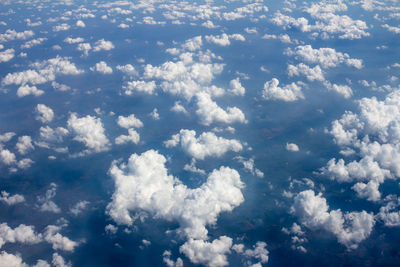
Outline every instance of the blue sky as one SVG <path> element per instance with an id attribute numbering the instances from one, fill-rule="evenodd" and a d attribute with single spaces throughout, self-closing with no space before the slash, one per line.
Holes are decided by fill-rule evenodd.
<path id="1" fill-rule="evenodd" d="M 232 1 L 0 1 L 0 266 L 280 266 L 395 265 L 399 260 L 400 199 L 398 195 L 400 171 L 399 5 L 397 1 Z"/>

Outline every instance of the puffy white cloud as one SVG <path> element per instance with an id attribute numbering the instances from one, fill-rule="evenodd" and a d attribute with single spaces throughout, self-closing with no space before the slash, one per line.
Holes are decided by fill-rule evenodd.
<path id="1" fill-rule="evenodd" d="M 15 50 L 13 49 L 7 49 L 7 50 L 0 52 L 0 63 L 3 62 L 7 62 L 11 60 L 13 57 L 14 59 L 15 53 L 14 55 Z"/>
<path id="2" fill-rule="evenodd" d="M 243 123 L 247 122 L 243 113 L 239 108 L 235 107 L 227 107 L 226 111 L 219 106 L 212 100 L 210 94 L 203 92 L 201 92 L 196 95 L 197 101 L 197 108 L 196 113 L 200 119 L 200 123 L 205 125 L 209 125 L 213 123 L 220 123 L 231 124 L 236 122 Z"/>
<path id="3" fill-rule="evenodd" d="M 1 191 L 0 201 L 2 201 L 6 203 L 8 205 L 13 205 L 24 202 L 25 200 L 24 196 L 19 194 L 11 195 L 7 192 L 5 191 Z"/>
<path id="4" fill-rule="evenodd" d="M 324 81 L 325 79 L 322 71 L 319 65 L 317 65 L 314 67 L 310 67 L 303 63 L 301 63 L 297 65 L 293 65 L 289 64 L 288 67 L 288 74 L 290 77 L 303 75 L 310 81 L 316 81 L 314 80 L 320 81 Z"/>
<path id="5" fill-rule="evenodd" d="M 227 266 L 228 264 L 226 254 L 230 253 L 230 249 L 232 245 L 232 239 L 226 236 L 221 236 L 220 238 L 213 241 L 209 242 L 202 240 L 198 240 L 190 239 L 180 247 L 180 252 L 186 255 L 190 260 L 192 262 L 196 264 L 203 264 L 210 267 Z"/>
<path id="6" fill-rule="evenodd" d="M 128 129 L 133 127 L 135 128 L 139 128 L 143 127 L 143 122 L 139 119 L 133 114 L 130 115 L 126 117 L 122 116 L 118 116 L 117 122 L 120 127 Z"/>
<path id="7" fill-rule="evenodd" d="M 8 226 L 7 223 L 4 223 L 0 224 L 0 248 L 6 243 L 17 243 L 32 244 L 36 244 L 42 241 L 42 239 L 41 234 L 37 234 L 35 231 L 33 226 L 27 226 L 23 224 L 22 224 L 17 227 L 13 229 Z"/>
<path id="8" fill-rule="evenodd" d="M 18 168 L 23 169 L 31 168 L 29 167 L 35 162 L 33 161 L 32 160 L 28 158 L 24 158 L 24 159 L 19 160 L 17 164 Z"/>
<path id="9" fill-rule="evenodd" d="M 177 221 L 180 226 L 178 231 L 193 239 L 207 239 L 207 232 L 206 225 L 215 223 L 220 212 L 229 211 L 242 203 L 244 199 L 240 189 L 244 186 L 236 170 L 225 167 L 213 171 L 203 185 L 194 189 L 187 188 L 180 180 L 168 174 L 165 166 L 166 158 L 154 150 L 148 150 L 140 155 L 134 154 L 130 157 L 128 163 L 118 166 L 114 163 L 108 171 L 115 183 L 115 191 L 112 197 L 112 202 L 107 205 L 107 213 L 119 224 L 132 225 L 135 219 L 131 214 L 136 211 L 144 211 L 157 218 Z"/>
<path id="10" fill-rule="evenodd" d="M 79 20 L 76 22 L 76 26 L 79 27 L 83 28 L 86 27 L 85 23 L 81 20 Z"/>
<path id="11" fill-rule="evenodd" d="M 198 36 L 191 38 L 185 41 L 186 42 L 182 45 L 182 49 L 191 51 L 195 51 L 201 49 L 202 45 L 203 45 L 202 41 L 202 37 L 201 36 Z"/>
<path id="12" fill-rule="evenodd" d="M 15 30 L 7 29 L 5 33 L 1 34 L 0 35 L 0 43 L 3 43 L 8 41 L 17 40 L 25 40 L 34 36 L 34 32 L 30 30 L 28 30 L 21 32 L 16 32 Z"/>
<path id="13" fill-rule="evenodd" d="M 264 86 L 262 93 L 262 97 L 267 100 L 280 100 L 284 101 L 289 102 L 295 101 L 299 99 L 304 99 L 304 96 L 301 90 L 302 88 L 296 84 L 292 83 L 283 87 L 279 87 L 279 80 L 275 78 L 274 78 L 265 83 Z"/>
<path id="14" fill-rule="evenodd" d="M 117 64 L 116 69 L 122 72 L 127 75 L 132 76 L 137 76 L 138 74 L 138 73 L 134 67 L 134 66 L 130 64 L 125 64 L 127 65 L 118 65 Z"/>
<path id="15" fill-rule="evenodd" d="M 87 208 L 87 207 L 90 203 L 90 202 L 83 200 L 84 201 L 80 201 L 74 205 L 74 206 L 70 208 L 70 212 L 76 216 L 76 215 L 80 214 L 83 210 Z"/>
<path id="16" fill-rule="evenodd" d="M 64 258 L 60 255 L 58 253 L 54 253 L 53 256 L 52 261 L 52 265 L 53 263 L 54 267 L 72 267 L 72 264 L 69 262 L 65 262 Z"/>
<path id="17" fill-rule="evenodd" d="M 21 49 L 29 49 L 33 47 L 41 44 L 48 39 L 46 38 L 36 38 L 38 39 L 34 39 L 26 42 L 25 44 L 21 45 Z"/>
<path id="18" fill-rule="evenodd" d="M 42 122 L 43 123 L 47 123 L 52 121 L 54 116 L 54 113 L 52 109 L 43 104 L 38 104 L 36 107 L 36 112 L 37 114 L 36 119 Z"/>
<path id="19" fill-rule="evenodd" d="M 158 109 L 156 108 L 152 109 L 154 110 L 148 115 L 151 117 L 155 120 L 159 120 L 160 118 L 160 114 L 159 116 Z"/>
<path id="20" fill-rule="evenodd" d="M 286 150 L 290 151 L 295 152 L 299 151 L 299 148 L 297 144 L 291 143 L 286 143 Z"/>
<path id="21" fill-rule="evenodd" d="M 357 102 L 359 113 L 347 112 L 338 120 L 333 121 L 330 133 L 333 137 L 335 142 L 345 151 L 353 151 L 359 159 L 346 163 L 344 159 L 331 159 L 324 168 L 321 169 L 321 173 L 331 179 L 341 182 L 358 182 L 353 188 L 359 196 L 375 202 L 380 198 L 379 184 L 384 183 L 387 178 L 392 179 L 397 179 L 400 175 L 400 148 L 399 144 L 400 136 L 399 118 L 400 114 L 400 92 L 396 91 L 389 94 L 384 100 L 380 101 L 374 97 L 370 98 L 363 98 Z"/>
<path id="22" fill-rule="evenodd" d="M 237 252 L 237 253 L 246 257 L 247 258 L 253 258 L 260 261 L 259 262 L 258 264 L 250 265 L 253 266 L 261 266 L 262 263 L 267 263 L 269 259 L 269 252 L 266 248 L 267 244 L 264 242 L 259 241 L 254 245 L 253 249 L 248 249 L 244 250 L 244 245 L 242 244 L 237 244 L 232 247 L 233 250 Z"/>
<path id="23" fill-rule="evenodd" d="M 255 167 L 254 159 L 252 158 L 251 158 L 247 160 L 244 158 L 240 156 L 236 157 L 240 163 L 242 163 L 244 168 L 250 172 L 252 174 L 260 178 L 262 178 L 264 177 L 264 173 Z"/>
<path id="24" fill-rule="evenodd" d="M 12 73 L 7 74 L 3 79 L 2 82 L 3 85 L 9 85 L 13 84 L 18 85 L 24 85 L 28 83 L 35 85 L 36 84 L 42 84 L 51 81 L 55 80 L 56 75 L 77 75 L 83 73 L 83 71 L 78 69 L 75 65 L 68 60 L 68 58 L 63 58 L 58 56 L 54 58 L 40 62 L 36 62 L 29 65 L 35 69 L 30 69 L 25 71 Z"/>
<path id="25" fill-rule="evenodd" d="M 400 211 L 398 207 L 400 206 L 400 198 L 396 196 L 390 195 L 384 200 L 388 201 L 385 206 L 381 207 L 379 212 L 377 215 L 378 218 L 384 222 L 385 226 L 392 227 L 396 227 L 400 226 Z"/>
<path id="26" fill-rule="evenodd" d="M 230 88 L 229 92 L 232 94 L 242 96 L 245 94 L 245 89 L 242 85 L 239 78 L 237 78 L 230 81 Z"/>
<path id="27" fill-rule="evenodd" d="M 145 66 L 144 78 L 149 79 L 156 78 L 162 81 L 160 85 L 163 91 L 175 95 L 181 96 L 189 100 L 198 92 L 207 92 L 214 96 L 220 96 L 224 94 L 224 90 L 215 86 L 210 86 L 210 84 L 216 74 L 221 74 L 224 64 L 216 64 L 192 63 L 188 65 L 183 61 L 173 62 L 169 61 L 164 63 L 160 67 L 155 67 L 149 64 Z"/>
<path id="28" fill-rule="evenodd" d="M 79 142 L 84 143 L 87 148 L 84 153 L 98 152 L 107 151 L 110 147 L 110 143 L 105 134 L 105 129 L 104 131 L 103 125 L 100 119 L 89 115 L 85 117 L 78 118 L 76 113 L 72 113 L 68 121 L 68 128 L 75 133 L 74 141 L 75 140 Z"/>
<path id="29" fill-rule="evenodd" d="M 53 183 L 51 183 L 49 188 L 44 196 L 38 196 L 37 198 L 39 205 L 39 210 L 43 212 L 47 212 L 60 213 L 61 211 L 61 209 L 54 203 L 52 199 L 56 196 L 56 193 L 57 185 Z"/>
<path id="30" fill-rule="evenodd" d="M 29 136 L 22 136 L 18 138 L 18 141 L 16 145 L 16 148 L 20 154 L 24 155 L 28 152 L 32 150 L 34 150 L 34 146 L 33 146 L 31 137 Z"/>
<path id="31" fill-rule="evenodd" d="M 99 62 L 95 64 L 95 66 L 90 68 L 90 70 L 100 72 L 98 73 L 107 74 L 112 74 L 113 72 L 112 68 L 108 66 L 106 62 L 102 61 Z"/>
<path id="32" fill-rule="evenodd" d="M 75 38 L 67 37 L 68 38 L 64 39 L 64 43 L 65 42 L 69 44 L 73 44 L 80 43 L 84 42 L 84 38 L 79 37 Z"/>
<path id="33" fill-rule="evenodd" d="M 315 195 L 314 190 L 307 190 L 299 193 L 294 199 L 294 203 L 292 207 L 292 211 L 300 220 L 303 225 L 313 230 L 323 229 L 335 235 L 340 243 L 347 247 L 347 249 L 356 249 L 362 241 L 369 237 L 375 222 L 374 216 L 364 211 L 360 212 L 348 212 L 343 214 L 340 209 L 330 211 L 325 198 L 323 198 L 321 194 Z"/>
<path id="34" fill-rule="evenodd" d="M 220 46 L 229 46 L 230 44 L 229 36 L 225 33 L 224 33 L 219 36 L 208 35 L 204 37 L 208 42 L 216 44 Z"/>
<path id="35" fill-rule="evenodd" d="M 229 151 L 240 152 L 243 148 L 242 144 L 238 140 L 234 139 L 226 139 L 221 137 L 217 137 L 213 132 L 203 132 L 197 139 L 196 135 L 196 131 L 192 130 L 181 129 L 179 133 L 172 136 L 171 140 L 165 141 L 164 143 L 166 147 L 174 147 L 180 144 L 181 148 L 188 154 L 194 158 L 202 160 L 206 157 L 220 157 Z"/>
<path id="36" fill-rule="evenodd" d="M 30 95 L 39 96 L 43 94 L 44 92 L 43 90 L 39 90 L 36 86 L 23 85 L 19 87 L 17 91 L 17 96 L 20 98 Z"/>
<path id="37" fill-rule="evenodd" d="M 178 113 L 188 114 L 188 113 L 184 106 L 181 105 L 180 101 L 176 101 L 174 104 L 174 105 L 171 109 L 171 111 Z"/>
<path id="38" fill-rule="evenodd" d="M 62 24 L 54 26 L 53 27 L 53 31 L 56 32 L 62 31 L 66 31 L 70 29 L 70 25 L 66 24 L 67 23 L 62 23 Z"/>
<path id="39" fill-rule="evenodd" d="M 165 266 L 172 267 L 183 267 L 183 262 L 181 258 L 177 258 L 177 260 L 175 261 L 171 259 L 171 251 L 164 251 L 163 256 L 163 262 L 167 265 Z"/>
<path id="40" fill-rule="evenodd" d="M 371 35 L 366 31 L 368 27 L 364 21 L 358 20 L 354 20 L 346 15 L 338 15 L 334 13 L 347 10 L 347 6 L 343 2 L 333 3 L 317 2 L 319 3 L 312 3 L 305 11 L 310 14 L 315 21 L 314 25 L 309 24 L 308 20 L 303 17 L 297 18 L 297 19 L 283 14 L 277 11 L 271 21 L 277 25 L 281 26 L 285 29 L 294 27 L 299 29 L 304 32 L 308 32 L 312 31 L 321 33 L 321 38 L 329 38 L 329 34 L 339 35 L 339 39 L 358 39 Z"/>
<path id="41" fill-rule="evenodd" d="M 387 29 L 387 30 L 396 34 L 400 34 L 400 27 L 391 26 L 387 24 L 383 24 L 382 27 Z"/>
<path id="42" fill-rule="evenodd" d="M 345 98 L 349 98 L 353 95 L 353 91 L 352 90 L 349 86 L 345 85 L 343 85 L 331 84 L 330 82 L 326 81 L 325 80 L 324 84 L 327 88 L 327 89 L 331 91 L 335 91 L 337 93 L 341 95 Z"/>
<path id="43" fill-rule="evenodd" d="M 153 81 L 145 82 L 147 81 L 129 81 L 124 87 L 123 85 L 124 93 L 127 95 L 132 95 L 133 92 L 145 93 L 149 94 L 153 94 L 156 88 L 156 83 Z"/>
<path id="44" fill-rule="evenodd" d="M 4 251 L 1 251 L 0 254 L 0 267 L 28 267 L 28 265 L 27 264 L 23 262 L 22 258 L 18 255 L 10 254 Z"/>
<path id="45" fill-rule="evenodd" d="M 67 91 L 71 89 L 72 88 L 64 84 L 60 84 L 54 81 L 51 84 L 54 89 L 58 91 Z"/>
<path id="46" fill-rule="evenodd" d="M 62 228 L 63 227 L 52 225 L 48 225 L 45 230 L 43 236 L 45 241 L 51 244 L 52 244 L 52 248 L 55 250 L 72 251 L 76 248 L 75 247 L 79 245 L 77 242 L 73 241 L 66 237 L 61 235 L 59 232 Z"/>
<path id="47" fill-rule="evenodd" d="M 115 144 L 119 145 L 124 144 L 131 142 L 131 143 L 138 144 L 140 140 L 140 135 L 133 129 L 128 129 L 128 135 L 121 135 L 116 138 L 115 139 Z"/>
<path id="48" fill-rule="evenodd" d="M 6 149 L 1 149 L 1 146 L 0 149 L 0 159 L 2 163 L 6 165 L 10 165 L 16 162 L 16 159 L 15 154 Z"/>
<path id="49" fill-rule="evenodd" d="M 115 47 L 111 41 L 107 41 L 103 39 L 100 39 L 94 44 L 93 51 L 96 52 L 103 50 L 108 51 L 114 49 Z"/>
<path id="50" fill-rule="evenodd" d="M 298 59 L 303 60 L 308 63 L 318 64 L 324 68 L 328 68 L 335 67 L 342 63 L 344 63 L 349 66 L 356 67 L 354 68 L 361 69 L 363 66 L 363 61 L 360 59 L 356 59 L 350 58 L 350 56 L 346 53 L 337 52 L 334 48 L 325 48 L 313 49 L 311 45 L 306 45 L 304 46 L 297 46 L 293 51 L 291 48 L 287 49 L 285 53 L 288 55 L 294 55 Z"/>
<path id="51" fill-rule="evenodd" d="M 16 134 L 13 132 L 6 132 L 8 133 L 1 134 L 0 137 L 0 143 L 7 142 L 11 140 Z"/>
<path id="52" fill-rule="evenodd" d="M 84 56 L 88 56 L 89 52 L 92 48 L 93 47 L 89 44 L 91 43 L 79 43 L 77 47 L 78 52 L 79 51 L 82 51 Z"/>

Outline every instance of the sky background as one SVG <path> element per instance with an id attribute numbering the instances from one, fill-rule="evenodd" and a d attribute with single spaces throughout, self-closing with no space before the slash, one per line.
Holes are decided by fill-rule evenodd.
<path id="1" fill-rule="evenodd" d="M 400 259 L 400 199 L 398 195 L 400 171 L 400 94 L 399 1 L 250 1 L 14 1 L 0 0 L 0 266 L 177 266 L 396 266 Z"/>

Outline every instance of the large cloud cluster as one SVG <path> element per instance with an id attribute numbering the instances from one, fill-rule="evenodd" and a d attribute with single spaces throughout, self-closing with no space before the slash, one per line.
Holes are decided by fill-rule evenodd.
<path id="1" fill-rule="evenodd" d="M 397 179 L 400 175 L 400 149 L 399 145 L 400 135 L 400 92 L 396 91 L 389 94 L 385 99 L 381 101 L 374 97 L 370 98 L 363 98 L 358 101 L 359 112 L 355 113 L 348 111 L 338 120 L 333 121 L 331 130 L 329 131 L 332 135 L 336 144 L 342 148 L 342 155 L 351 155 L 356 154 L 359 159 L 346 163 L 344 159 L 331 159 L 322 170 L 322 174 L 333 180 L 340 182 L 357 182 L 353 187 L 358 196 L 373 201 L 378 201 L 381 196 L 379 189 L 379 185 L 383 183 L 387 179 Z"/>
<path id="2" fill-rule="evenodd" d="M 343 213 L 340 209 L 328 211 L 330 210 L 325 198 L 323 198 L 321 194 L 315 195 L 314 190 L 307 190 L 299 193 L 294 199 L 294 203 L 292 207 L 292 212 L 299 218 L 301 223 L 308 228 L 314 230 L 319 229 L 323 229 L 335 235 L 340 243 L 344 245 L 349 249 L 356 249 L 362 241 L 369 237 L 375 223 L 374 215 L 364 211 L 360 212 L 351 212 Z"/>

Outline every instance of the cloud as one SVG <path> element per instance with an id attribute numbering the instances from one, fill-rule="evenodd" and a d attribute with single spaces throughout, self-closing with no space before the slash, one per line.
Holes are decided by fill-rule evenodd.
<path id="1" fill-rule="evenodd" d="M 27 264 L 23 262 L 22 258 L 18 255 L 10 254 L 4 251 L 1 251 L 0 254 L 0 267 L 28 267 L 28 265 Z"/>
<path id="2" fill-rule="evenodd" d="M 131 76 L 131 77 L 139 75 L 138 74 L 138 73 L 134 67 L 130 64 L 125 64 L 127 65 L 118 65 L 117 64 L 116 69 L 122 72 L 127 75 Z"/>
<path id="3" fill-rule="evenodd" d="M 334 142 L 341 148 L 343 152 L 352 151 L 356 158 L 350 162 L 346 163 L 344 159 L 338 159 L 332 158 L 321 170 L 321 174 L 333 180 L 340 182 L 358 182 L 353 188 L 359 197 L 366 198 L 371 201 L 375 201 L 379 200 L 380 194 L 378 190 L 380 184 L 384 183 L 386 179 L 395 179 L 400 177 L 400 149 L 399 145 L 400 137 L 400 123 L 399 119 L 400 113 L 400 92 L 396 91 L 387 95 L 385 99 L 381 101 L 375 97 L 369 98 L 363 98 L 357 102 L 358 106 L 358 113 L 346 111 L 339 120 L 333 121 L 329 132 L 333 137 Z"/>
<path id="4" fill-rule="evenodd" d="M 106 62 L 102 61 L 101 61 L 97 63 L 96 64 L 95 66 L 90 68 L 90 70 L 100 72 L 98 73 L 107 74 L 112 74 L 113 72 L 112 68 L 108 66 Z"/>
<path id="5" fill-rule="evenodd" d="M 223 35 L 217 36 L 209 35 L 205 36 L 205 38 L 209 43 L 213 43 L 220 46 L 229 46 L 230 44 L 229 36 L 225 33 L 221 34 Z"/>
<path id="6" fill-rule="evenodd" d="M 87 148 L 83 153 L 89 153 L 107 151 L 110 147 L 110 143 L 105 134 L 105 130 L 102 123 L 100 119 L 89 115 L 85 117 L 78 118 L 76 113 L 72 113 L 69 118 L 67 123 L 69 130 L 75 133 L 74 141 L 75 140 L 79 142 L 84 143 Z"/>
<path id="7" fill-rule="evenodd" d="M 45 91 L 37 89 L 37 87 L 35 86 L 23 85 L 19 87 L 17 91 L 17 96 L 20 98 L 30 95 L 36 96 L 37 97 L 45 93 L 43 92 Z"/>
<path id="8" fill-rule="evenodd" d="M 9 142 L 16 134 L 13 132 L 6 132 L 8 133 L 0 134 L 0 143 Z"/>
<path id="9" fill-rule="evenodd" d="M 83 71 L 78 69 L 74 64 L 70 62 L 68 58 L 63 58 L 58 56 L 54 58 L 40 62 L 36 62 L 29 65 L 33 68 L 25 71 L 12 73 L 8 73 L 2 80 L 2 85 L 9 85 L 13 84 L 18 85 L 25 85 L 29 83 L 33 85 L 47 83 L 45 82 L 54 81 L 57 75 L 77 75 L 83 73 Z"/>
<path id="10" fill-rule="evenodd" d="M 21 203 L 25 201 L 25 199 L 23 195 L 15 194 L 16 195 L 11 195 L 7 192 L 5 191 L 1 191 L 0 201 L 2 201 L 8 205 L 10 206 L 15 205 L 19 203 Z"/>
<path id="11" fill-rule="evenodd" d="M 279 87 L 279 80 L 275 78 L 274 78 L 265 83 L 264 86 L 262 93 L 262 97 L 267 100 L 281 100 L 286 102 L 290 102 L 295 101 L 299 99 L 304 99 L 304 96 L 301 90 L 302 88 L 296 84 L 292 83 L 283 87 Z"/>
<path id="12" fill-rule="evenodd" d="M 29 41 L 22 45 L 21 44 L 21 49 L 29 49 L 33 47 L 41 44 L 48 39 L 46 38 L 36 38 L 38 39 L 34 39 Z"/>
<path id="13" fill-rule="evenodd" d="M 65 262 L 64 258 L 60 255 L 58 253 L 54 253 L 53 256 L 52 261 L 52 265 L 53 263 L 54 267 L 72 267 L 72 264 L 69 262 Z"/>
<path id="14" fill-rule="evenodd" d="M 131 213 L 137 211 L 143 211 L 156 218 L 179 222 L 180 227 L 177 231 L 189 237 L 195 239 L 207 239 L 207 232 L 206 225 L 215 224 L 219 213 L 231 210 L 242 203 L 244 199 L 241 190 L 243 184 L 237 171 L 226 167 L 215 170 L 209 175 L 206 182 L 200 187 L 193 189 L 188 188 L 178 179 L 168 174 L 165 166 L 166 158 L 154 150 L 148 150 L 140 155 L 132 154 L 127 164 L 118 166 L 114 163 L 108 172 L 115 182 L 115 189 L 111 202 L 107 207 L 107 212 L 116 223 L 124 225 L 132 225 L 135 220 Z"/>
<path id="15" fill-rule="evenodd" d="M 85 23 L 81 20 L 79 20 L 76 22 L 76 26 L 82 28 L 86 27 Z"/>
<path id="16" fill-rule="evenodd" d="M 61 226 L 49 225 L 45 228 L 45 230 L 43 236 L 44 240 L 49 243 L 52 244 L 52 248 L 55 250 L 72 251 L 74 251 L 75 247 L 79 245 L 79 243 L 75 242 L 66 237 L 61 235 L 59 232 L 62 228 Z"/>
<path id="17" fill-rule="evenodd" d="M 359 244 L 367 238 L 368 238 L 371 233 L 372 229 L 375 224 L 375 220 L 373 215 L 364 211 L 360 212 L 350 212 L 342 213 L 340 209 L 330 211 L 325 198 L 323 198 L 321 194 L 315 195 L 314 190 L 307 190 L 299 193 L 294 199 L 294 203 L 292 207 L 292 212 L 299 218 L 302 225 L 312 230 L 323 229 L 335 235 L 340 243 L 347 247 L 348 250 L 358 248 Z"/>
<path id="18" fill-rule="evenodd" d="M 15 50 L 13 49 L 7 49 L 7 50 L 0 52 L 0 63 L 5 62 L 7 62 L 14 58 L 15 54 L 14 55 Z"/>
<path id="19" fill-rule="evenodd" d="M 239 108 L 235 107 L 229 107 L 225 110 L 218 106 L 216 102 L 213 101 L 208 93 L 201 92 L 196 95 L 197 101 L 197 108 L 196 113 L 199 117 L 200 123 L 207 126 L 213 123 L 221 123 L 230 124 L 238 122 L 241 123 L 246 123 L 245 115 L 243 113 Z"/>
<path id="20" fill-rule="evenodd" d="M 158 109 L 156 108 L 152 109 L 154 110 L 148 115 L 151 117 L 155 120 L 159 120 L 160 118 L 160 114 L 159 116 Z"/>
<path id="21" fill-rule="evenodd" d="M 1 146 L 0 149 L 0 159 L 2 163 L 6 165 L 10 165 L 16 162 L 16 159 L 15 154 L 6 149 L 1 149 Z"/>
<path id="22" fill-rule="evenodd" d="M 201 264 L 212 267 L 223 266 L 227 266 L 228 264 L 227 258 L 226 254 L 230 252 L 230 249 L 232 245 L 232 239 L 226 236 L 222 236 L 218 239 L 216 239 L 212 242 L 208 242 L 203 240 L 196 240 L 190 239 L 180 247 L 180 252 L 186 255 L 190 260 L 192 262 L 196 264 Z"/>
<path id="23" fill-rule="evenodd" d="M 383 24 L 382 27 L 387 29 L 388 31 L 396 34 L 400 34 L 400 27 L 391 26 L 387 24 Z"/>
<path id="24" fill-rule="evenodd" d="M 84 201 L 80 201 L 74 205 L 74 206 L 70 208 L 70 212 L 76 216 L 81 213 L 84 209 L 86 209 L 89 204 L 90 204 L 90 202 L 83 200 Z"/>
<path id="25" fill-rule="evenodd" d="M 246 159 L 240 156 L 236 156 L 238 157 L 235 157 L 239 162 L 243 164 L 243 167 L 247 170 L 253 175 L 258 176 L 256 177 L 262 178 L 264 177 L 264 173 L 255 167 L 254 159 L 251 158 L 247 160 L 244 160 Z"/>
<path id="26" fill-rule="evenodd" d="M 377 213 L 377 218 L 383 221 L 385 225 L 385 226 L 392 227 L 396 227 L 400 226 L 400 212 L 399 208 L 400 204 L 400 198 L 394 195 L 389 195 L 385 200 L 387 201 L 386 205 L 381 207 L 378 214 Z"/>
<path id="27" fill-rule="evenodd" d="M 230 81 L 230 88 L 229 92 L 232 94 L 240 96 L 244 96 L 245 94 L 245 89 L 242 85 L 239 78 L 237 78 Z"/>
<path id="28" fill-rule="evenodd" d="M 311 82 L 316 80 L 319 81 L 324 81 L 325 79 L 322 71 L 319 65 L 318 65 L 314 67 L 308 67 L 310 66 L 303 64 L 305 63 L 301 63 L 297 65 L 293 65 L 289 64 L 288 67 L 288 73 L 289 77 L 296 76 L 304 75 Z"/>
<path id="29" fill-rule="evenodd" d="M 156 83 L 153 81 L 145 82 L 147 81 L 129 81 L 124 87 L 123 85 L 124 93 L 127 95 L 132 95 L 133 92 L 144 93 L 152 95 L 154 92 L 156 88 Z"/>
<path id="30" fill-rule="evenodd" d="M 174 147 L 180 144 L 181 148 L 188 154 L 193 157 L 197 159 L 203 160 L 207 157 L 220 157 L 229 151 L 240 152 L 243 148 L 242 144 L 238 140 L 234 139 L 226 139 L 221 137 L 217 137 L 213 132 L 204 132 L 196 139 L 196 131 L 192 130 L 181 129 L 179 133 L 172 136 L 171 140 L 165 141 L 164 143 L 166 147 Z"/>
<path id="31" fill-rule="evenodd" d="M 75 38 L 67 37 L 68 38 L 64 39 L 64 43 L 65 42 L 69 44 L 73 44 L 80 43 L 84 42 L 84 38 L 79 37 Z"/>
<path id="32" fill-rule="evenodd" d="M 111 41 L 107 41 L 103 39 L 99 39 L 94 45 L 93 50 L 94 52 L 98 52 L 102 50 L 108 51 L 114 49 L 115 47 Z"/>
<path id="33" fill-rule="evenodd" d="M 42 122 L 43 123 L 47 123 L 52 121 L 54 117 L 54 113 L 52 109 L 43 104 L 38 104 L 36 107 L 36 112 L 37 114 L 36 119 Z"/>
<path id="34" fill-rule="evenodd" d="M 62 24 L 54 26 L 53 27 L 53 31 L 56 32 L 62 31 L 66 31 L 70 29 L 70 25 L 66 24 L 67 23 L 62 23 Z"/>
<path id="35" fill-rule="evenodd" d="M 224 90 L 215 86 L 210 86 L 210 84 L 214 78 L 215 75 L 221 73 L 224 65 L 215 63 L 216 64 L 193 63 L 187 64 L 183 61 L 173 62 L 169 61 L 164 63 L 159 67 L 155 67 L 149 64 L 145 65 L 144 78 L 149 79 L 157 79 L 161 80 L 160 86 L 164 92 L 167 92 L 173 95 L 177 95 L 189 100 L 198 92 L 207 92 L 214 96 L 220 96 L 224 94 Z"/>
<path id="36" fill-rule="evenodd" d="M 267 263 L 269 259 L 269 252 L 266 248 L 267 244 L 264 242 L 258 241 L 253 247 L 253 249 L 248 249 L 244 250 L 244 245 L 242 244 L 236 244 L 231 248 L 239 254 L 242 255 L 246 258 L 253 258 L 260 261 L 259 262 L 259 263 L 251 265 L 252 266 L 261 266 L 262 263 Z M 250 266 L 251 262 L 247 264 Z"/>
<path id="37" fill-rule="evenodd" d="M 129 135 L 121 135 L 116 138 L 115 139 L 115 144 L 120 145 L 125 144 L 130 142 L 136 144 L 138 144 L 140 140 L 140 135 L 133 129 L 128 129 L 128 131 Z"/>
<path id="38" fill-rule="evenodd" d="M 0 249 L 4 244 L 9 243 L 14 243 L 35 244 L 40 243 L 42 239 L 41 234 L 37 234 L 35 231 L 33 226 L 27 226 L 23 224 L 21 224 L 17 227 L 13 229 L 8 226 L 7 223 L 4 223 L 0 224 Z"/>
<path id="39" fill-rule="evenodd" d="M 131 128 L 139 128 L 143 127 L 143 123 L 140 119 L 136 118 L 134 114 L 132 114 L 126 117 L 122 116 L 118 116 L 117 122 L 119 126 L 126 129 Z"/>
<path id="40" fill-rule="evenodd" d="M 299 148 L 297 144 L 291 143 L 286 143 L 286 150 L 294 152 L 298 152 L 299 150 Z"/>
<path id="41" fill-rule="evenodd" d="M 60 213 L 61 211 L 61 209 L 54 203 L 52 199 L 56 196 L 56 193 L 57 185 L 51 182 L 50 187 L 46 192 L 45 196 L 38 196 L 37 198 L 39 205 L 39 207 L 38 205 L 40 211 L 45 212 Z"/>
<path id="42" fill-rule="evenodd" d="M 306 45 L 304 46 L 298 46 L 293 50 L 290 48 L 285 51 L 285 54 L 292 56 L 294 56 L 298 59 L 303 60 L 308 63 L 318 64 L 324 68 L 328 68 L 337 67 L 339 64 L 344 63 L 349 66 L 355 67 L 355 68 L 359 69 L 363 68 L 363 61 L 360 59 L 356 59 L 350 58 L 350 56 L 346 53 L 337 52 L 334 48 L 325 48 L 313 49 L 311 45 Z"/>
<path id="43" fill-rule="evenodd" d="M 5 33 L 1 34 L 0 35 L 0 43 L 2 43 L 15 40 L 25 40 L 34 36 L 34 32 L 30 30 L 28 30 L 21 32 L 16 32 L 15 30 L 8 29 Z"/>
<path id="44" fill-rule="evenodd" d="M 184 106 L 181 105 L 180 101 L 177 101 L 173 104 L 175 105 L 171 108 L 171 112 L 172 111 L 176 113 L 179 113 L 188 114 L 188 113 Z"/>
<path id="45" fill-rule="evenodd" d="M 16 148 L 21 155 L 25 155 L 28 152 L 32 150 L 34 150 L 34 146 L 33 146 L 31 137 L 29 136 L 22 136 L 18 138 L 18 141 L 16 145 Z"/>

